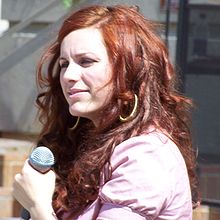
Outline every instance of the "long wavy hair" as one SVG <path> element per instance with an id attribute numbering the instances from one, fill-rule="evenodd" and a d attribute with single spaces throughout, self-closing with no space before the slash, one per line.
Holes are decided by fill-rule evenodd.
<path id="1" fill-rule="evenodd" d="M 63 23 L 56 39 L 45 52 L 39 62 L 37 73 L 38 85 L 41 90 L 37 98 L 42 128 L 39 138 L 38 145 L 43 144 L 51 148 L 55 155 L 57 163 L 54 168 L 57 175 L 57 181 L 53 201 L 54 208 L 58 217 L 65 212 L 69 213 L 67 220 L 79 214 L 98 197 L 100 175 L 104 165 L 109 162 L 114 147 L 128 138 L 139 135 L 153 125 L 154 127 L 163 131 L 175 142 L 183 156 L 187 167 L 194 202 L 198 201 L 195 154 L 192 146 L 191 133 L 191 110 L 192 104 L 191 100 L 183 96 L 178 90 L 179 81 L 176 73 L 168 57 L 167 49 L 163 42 L 158 35 L 158 26 L 145 18 L 134 8 L 120 5 L 108 7 L 97 5 L 84 8 L 70 15 Z M 74 125 L 77 118 L 72 116 L 69 112 L 68 104 L 63 95 L 59 79 L 60 69 L 58 62 L 61 42 L 70 32 L 87 27 L 95 27 L 101 32 L 113 70 L 112 82 L 113 86 L 113 94 L 110 101 L 100 113 L 100 124 L 96 128 L 89 119 L 81 118 L 78 127 L 74 130 L 69 129 Z M 136 117 L 127 122 L 123 123 L 119 120 L 119 116 L 129 114 L 133 106 L 134 93 L 138 98 L 138 107 Z"/>

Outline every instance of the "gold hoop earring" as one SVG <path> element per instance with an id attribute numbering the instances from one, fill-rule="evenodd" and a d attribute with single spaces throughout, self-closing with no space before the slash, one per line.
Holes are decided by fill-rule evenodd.
<path id="1" fill-rule="evenodd" d="M 76 123 L 72 126 L 74 127 L 68 128 L 72 131 L 75 130 L 79 123 L 80 119 L 80 117 L 77 117 Z"/>
<path id="2" fill-rule="evenodd" d="M 133 118 L 134 118 L 135 115 L 137 110 L 138 104 L 138 98 L 136 94 L 134 94 L 134 106 L 132 111 L 129 116 L 125 117 L 125 118 L 120 115 L 119 118 L 121 122 L 126 122 Z"/>

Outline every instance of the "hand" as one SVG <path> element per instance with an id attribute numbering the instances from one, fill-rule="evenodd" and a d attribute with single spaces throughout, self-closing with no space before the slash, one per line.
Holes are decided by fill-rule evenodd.
<path id="1" fill-rule="evenodd" d="M 27 159 L 21 172 L 21 173 L 15 175 L 13 186 L 13 197 L 20 202 L 22 206 L 30 212 L 35 211 L 35 209 L 39 209 L 43 208 L 44 210 L 49 209 L 51 209 L 52 205 L 52 197 L 54 192 L 55 186 L 55 173 L 51 170 L 44 174 L 41 173 L 32 168 L 30 164 L 29 164 Z"/>

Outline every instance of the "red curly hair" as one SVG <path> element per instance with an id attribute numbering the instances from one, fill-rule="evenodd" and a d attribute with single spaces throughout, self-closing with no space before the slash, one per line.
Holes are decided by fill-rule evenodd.
<path id="1" fill-rule="evenodd" d="M 177 75 L 169 60 L 167 49 L 157 33 L 157 25 L 146 19 L 134 8 L 125 6 L 112 6 L 108 7 L 99 5 L 87 7 L 73 13 L 65 20 L 58 34 L 57 38 L 43 55 L 39 63 L 37 71 L 38 81 L 41 91 L 36 99 L 39 107 L 40 119 L 43 125 L 38 144 L 43 144 L 51 148 L 55 155 L 57 162 L 54 169 L 58 177 L 53 200 L 53 205 L 58 217 L 62 215 L 63 210 L 70 212 L 68 219 L 80 213 L 97 198 L 99 187 L 100 174 L 103 167 L 109 160 L 114 147 L 128 138 L 139 135 L 151 125 L 165 132 L 176 144 L 184 157 L 188 172 L 193 197 L 196 203 L 198 201 L 197 182 L 195 170 L 196 163 L 191 137 L 191 100 L 180 94 L 177 87 Z M 112 82 L 113 86 L 113 94 L 110 102 L 100 113 L 100 124 L 95 128 L 90 120 L 82 118 L 77 128 L 73 132 L 69 128 L 73 126 L 76 120 L 69 112 L 67 103 L 63 95 L 59 79 L 60 69 L 58 63 L 61 42 L 70 32 L 87 27 L 95 27 L 101 32 L 113 70 Z M 137 116 L 125 123 L 120 122 L 119 116 L 129 114 L 135 93 L 138 98 Z"/>

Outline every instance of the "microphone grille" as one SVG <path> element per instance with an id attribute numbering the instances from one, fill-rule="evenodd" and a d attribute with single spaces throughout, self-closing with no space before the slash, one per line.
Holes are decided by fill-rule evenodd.
<path id="1" fill-rule="evenodd" d="M 32 152 L 29 157 L 30 164 L 38 171 L 41 172 L 45 172 L 50 169 L 53 164 L 54 166 L 55 160 L 54 156 L 53 154 L 49 148 L 42 146 L 38 146 L 40 147 L 35 148 Z"/>

